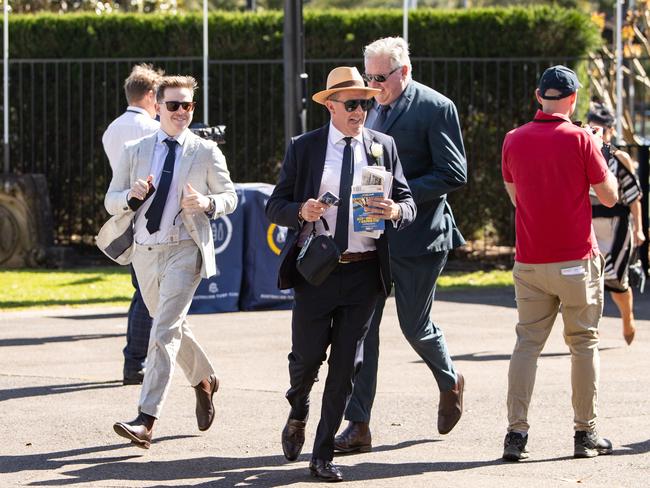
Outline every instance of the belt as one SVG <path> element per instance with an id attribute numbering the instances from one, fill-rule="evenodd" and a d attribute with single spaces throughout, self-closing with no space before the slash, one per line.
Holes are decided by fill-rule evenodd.
<path id="1" fill-rule="evenodd" d="M 377 258 L 377 253 L 376 249 L 371 251 L 355 253 L 346 253 L 341 255 L 338 262 L 344 264 L 369 260 Z"/>

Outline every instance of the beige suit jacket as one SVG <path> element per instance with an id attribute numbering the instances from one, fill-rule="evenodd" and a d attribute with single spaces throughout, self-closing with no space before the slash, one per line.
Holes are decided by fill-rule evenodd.
<path id="1" fill-rule="evenodd" d="M 234 185 L 231 180 L 224 156 L 216 144 L 190 133 L 182 147 L 182 153 L 178 168 L 178 190 L 179 206 L 186 183 L 190 183 L 199 193 L 213 198 L 216 205 L 215 212 L 209 217 L 213 219 L 233 212 L 238 204 Z M 120 215 L 130 211 L 127 202 L 127 196 L 136 179 L 146 179 L 150 172 L 157 134 L 149 136 L 126 144 L 119 163 L 115 169 L 104 203 L 109 215 Z M 202 261 L 201 277 L 208 278 L 216 273 L 215 255 L 212 231 L 209 218 L 204 212 L 193 213 L 182 210 L 181 217 L 187 231 L 201 251 Z"/>

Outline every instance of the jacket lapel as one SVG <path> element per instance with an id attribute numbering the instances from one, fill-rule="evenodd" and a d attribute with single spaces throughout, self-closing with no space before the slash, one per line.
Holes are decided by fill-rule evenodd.
<path id="1" fill-rule="evenodd" d="M 136 166 L 133 170 L 132 178 L 132 182 L 138 179 L 146 180 L 151 173 L 151 168 L 155 146 L 157 139 L 157 133 L 154 134 L 144 139 L 139 151 Z"/>
<path id="2" fill-rule="evenodd" d="M 394 108 L 390 112 L 387 120 L 381 130 L 382 133 L 387 133 L 395 122 L 409 107 L 413 99 L 415 91 L 414 81 L 412 79 L 405 89 L 402 95 L 398 100 Z"/>
<path id="3" fill-rule="evenodd" d="M 309 163 L 310 164 L 312 179 L 312 191 L 307 193 L 309 195 L 314 195 L 314 199 L 318 197 L 317 194 L 320 188 L 328 144 L 329 124 L 320 129 L 315 145 L 314 150 L 309 152 L 311 156 Z"/>
<path id="4" fill-rule="evenodd" d="M 188 175 L 192 165 L 192 161 L 199 146 L 199 138 L 189 131 L 186 137 L 185 143 L 183 144 L 181 157 L 179 162 L 178 173 L 177 188 L 178 200 L 179 206 L 183 195 L 184 186 Z"/>
<path id="5" fill-rule="evenodd" d="M 378 165 L 379 164 L 376 158 L 372 156 L 371 147 L 372 143 L 376 141 L 374 139 L 371 135 L 368 130 L 364 127 L 362 132 L 363 136 L 363 141 L 367 159 L 368 166 Z"/>

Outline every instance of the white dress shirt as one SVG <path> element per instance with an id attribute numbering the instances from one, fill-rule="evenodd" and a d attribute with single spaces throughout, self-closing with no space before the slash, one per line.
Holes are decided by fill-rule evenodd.
<path id="1" fill-rule="evenodd" d="M 340 195 L 340 180 L 344 148 L 346 144 L 344 139 L 346 136 L 342 133 L 330 122 L 325 162 L 318 195 L 314 196 L 315 199 L 328 191 L 338 196 Z M 348 233 L 348 248 L 346 253 L 355 253 L 371 251 L 377 249 L 373 238 L 362 236 L 358 233 L 354 232 L 352 208 L 350 203 L 349 208 Z M 362 184 L 362 168 L 368 165 L 366 152 L 364 146 L 362 134 L 352 138 L 351 142 L 354 165 L 353 186 Z M 338 206 L 332 206 L 325 211 L 323 215 L 333 236 L 336 231 L 336 225 Z M 300 241 L 303 242 L 311 231 L 312 227 L 311 223 L 306 222 L 302 228 Z M 322 222 L 318 221 L 316 228 L 318 235 L 325 232 Z"/>
<path id="2" fill-rule="evenodd" d="M 117 118 L 111 123 L 103 134 L 102 141 L 104 149 L 108 157 L 111 168 L 114 171 L 120 159 L 124 146 L 127 142 L 142 138 L 155 132 L 159 129 L 160 123 L 151 117 L 147 111 L 142 108 L 133 106 L 128 106 L 125 112 Z"/>
<path id="3" fill-rule="evenodd" d="M 183 150 L 183 145 L 186 141 L 188 133 L 187 129 L 174 138 L 178 143 L 176 147 L 176 157 L 174 165 L 174 171 L 161 221 L 159 230 L 151 235 L 146 227 L 147 221 L 145 214 L 155 197 L 155 193 L 137 210 L 135 217 L 135 243 L 142 245 L 151 245 L 169 243 L 178 240 L 186 240 L 191 238 L 185 227 L 179 214 L 180 210 L 178 190 L 178 176 L 181 157 Z M 150 173 L 153 177 L 153 183 L 155 188 L 159 187 L 164 162 L 168 152 L 168 146 L 164 141 L 170 137 L 160 128 L 157 133 Z"/>

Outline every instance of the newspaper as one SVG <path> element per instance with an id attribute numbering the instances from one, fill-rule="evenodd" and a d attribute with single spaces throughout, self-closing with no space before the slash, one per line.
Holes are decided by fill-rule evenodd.
<path id="1" fill-rule="evenodd" d="M 354 224 L 353 228 L 355 233 L 364 236 L 377 239 L 381 236 L 385 229 L 385 221 L 380 217 L 370 216 L 365 210 L 368 198 L 377 197 L 382 197 L 387 198 L 391 191 L 393 175 L 387 171 L 384 166 L 365 166 L 362 170 L 362 184 L 352 187 L 351 195 Z"/>

